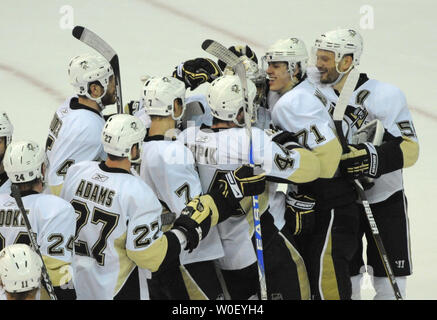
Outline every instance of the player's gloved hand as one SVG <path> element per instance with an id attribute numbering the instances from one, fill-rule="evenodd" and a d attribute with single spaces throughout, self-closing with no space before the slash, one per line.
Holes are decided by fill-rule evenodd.
<path id="1" fill-rule="evenodd" d="M 272 134 L 272 141 L 277 143 L 277 144 L 281 145 L 286 148 L 286 149 L 291 150 L 295 148 L 302 148 L 302 147 L 298 142 L 298 140 L 294 133 L 287 131 L 277 131 Z"/>
<path id="2" fill-rule="evenodd" d="M 138 111 L 140 107 L 140 101 L 136 101 L 132 100 L 124 106 L 124 113 L 132 115 Z"/>
<path id="3" fill-rule="evenodd" d="M 195 58 L 197 59 L 188 60 L 178 65 L 173 73 L 173 77 L 177 78 L 185 83 L 186 88 L 190 88 L 193 90 L 203 83 L 207 82 L 211 82 L 223 74 L 220 69 L 216 63 L 210 59 L 204 58 Z"/>
<path id="4" fill-rule="evenodd" d="M 191 251 L 196 248 L 200 240 L 206 237 L 211 227 L 226 219 L 236 211 L 239 207 L 239 202 L 243 197 L 257 195 L 263 193 L 265 189 L 265 175 L 254 175 L 252 166 L 243 165 L 235 170 L 228 172 L 218 172 L 215 177 L 207 194 L 195 198 L 188 203 L 174 223 L 173 227 L 179 230 L 185 234 L 187 241 L 187 245 L 185 249 Z"/>
<path id="5" fill-rule="evenodd" d="M 364 177 L 377 178 L 381 175 L 380 166 L 379 155 L 376 146 L 369 142 L 353 145 L 349 145 L 349 152 L 341 156 L 340 167 L 341 171 L 344 175 L 349 177 L 353 179 L 359 179 Z"/>
<path id="6" fill-rule="evenodd" d="M 309 234 L 313 231 L 315 220 L 314 211 L 315 203 L 315 199 L 308 195 L 302 194 L 298 194 L 294 192 L 289 192 L 286 196 L 286 205 L 285 218 L 292 231 L 294 235 Z"/>

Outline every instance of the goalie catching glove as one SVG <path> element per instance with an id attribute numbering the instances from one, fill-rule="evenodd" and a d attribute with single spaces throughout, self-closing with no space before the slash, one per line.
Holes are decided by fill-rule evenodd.
<path id="1" fill-rule="evenodd" d="M 173 73 L 173 77 L 177 78 L 185 83 L 186 88 L 196 89 L 200 84 L 207 82 L 211 82 L 223 74 L 217 64 L 213 61 L 209 59 L 205 58 L 195 58 L 197 59 L 188 60 L 178 65 Z"/>
<path id="2" fill-rule="evenodd" d="M 313 231 L 315 221 L 314 210 L 315 204 L 315 200 L 311 196 L 300 194 L 293 192 L 289 192 L 286 197 L 286 207 L 285 218 L 289 225 L 294 235 L 309 234 Z"/>
<path id="3" fill-rule="evenodd" d="M 265 189 L 265 175 L 254 175 L 251 167 L 244 165 L 233 171 L 218 173 L 212 183 L 208 194 L 196 197 L 188 203 L 174 223 L 173 228 L 179 230 L 185 235 L 187 242 L 185 249 L 190 252 L 198 246 L 200 240 L 206 237 L 211 227 L 225 220 L 234 212 L 239 208 L 239 202 L 243 197 L 257 195 L 263 193 Z"/>

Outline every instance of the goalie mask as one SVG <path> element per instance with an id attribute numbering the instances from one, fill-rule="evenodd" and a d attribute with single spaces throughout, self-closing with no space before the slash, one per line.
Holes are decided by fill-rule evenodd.
<path id="1" fill-rule="evenodd" d="M 218 78 L 212 82 L 207 92 L 207 100 L 210 107 L 212 115 L 216 118 L 225 121 L 232 121 L 239 126 L 244 126 L 244 123 L 239 123 L 237 119 L 238 114 L 243 110 L 245 106 L 241 84 L 239 77 L 235 75 L 225 75 Z M 253 101 L 256 94 L 256 86 L 251 80 L 247 79 L 248 92 L 248 96 L 251 101 Z M 252 110 L 252 112 L 249 116 L 253 119 L 255 110 Z"/>
<path id="2" fill-rule="evenodd" d="M 300 75 L 298 75 L 298 80 L 301 80 L 304 75 L 305 75 L 308 62 L 308 55 L 307 50 L 305 44 L 302 39 L 296 38 L 289 38 L 285 39 L 281 39 L 277 41 L 267 50 L 265 55 L 262 58 L 262 66 L 264 70 L 267 70 L 269 63 L 276 62 L 286 62 L 288 65 L 288 72 L 292 78 L 295 71 L 297 65 L 300 67 Z"/>
<path id="3" fill-rule="evenodd" d="M 146 80 L 143 86 L 142 99 L 142 103 L 148 115 L 166 116 L 170 116 L 175 120 L 180 120 L 185 112 L 185 93 L 186 91 L 185 84 L 181 81 L 173 77 L 153 77 Z M 174 104 L 176 99 L 181 101 L 182 110 L 179 116 L 175 116 Z"/>
<path id="4" fill-rule="evenodd" d="M 142 142 L 146 134 L 146 129 L 142 121 L 137 117 L 126 114 L 115 114 L 108 119 L 102 131 L 102 142 L 105 153 L 120 157 L 127 157 L 131 163 L 138 163 L 141 161 L 140 157 L 142 146 Z M 138 157 L 132 160 L 131 151 L 132 147 L 137 144 L 138 146 Z"/>
<path id="5" fill-rule="evenodd" d="M 4 168 L 8 177 L 12 183 L 24 183 L 32 181 L 36 179 L 41 179 L 44 184 L 43 163 L 47 168 L 47 159 L 44 151 L 36 142 L 30 141 L 19 141 L 17 142 L 13 142 L 7 147 L 3 161 Z"/>
<path id="6" fill-rule="evenodd" d="M 340 74 L 344 74 L 348 72 L 354 65 L 357 66 L 359 65 L 363 47 L 363 42 L 362 38 L 360 34 L 354 30 L 350 29 L 340 29 L 338 30 L 330 31 L 322 34 L 316 39 L 315 44 L 312 50 L 312 59 L 316 59 L 317 50 L 319 49 L 333 52 L 335 57 L 336 71 Z M 351 54 L 353 57 L 353 62 L 348 70 L 340 72 L 338 68 L 338 65 L 342 58 L 347 54 Z"/>
<path id="7" fill-rule="evenodd" d="M 0 278 L 4 289 L 10 293 L 17 293 L 29 291 L 39 287 L 40 283 L 42 267 L 42 263 L 41 259 L 37 253 L 31 249 L 31 247 L 25 244 L 14 244 L 4 248 L 0 253 Z"/>
<path id="8" fill-rule="evenodd" d="M 107 60 L 98 55 L 88 54 L 84 54 L 73 58 L 72 58 L 69 64 L 68 72 L 70 83 L 75 89 L 75 90 L 78 95 L 85 96 L 89 99 L 94 100 L 100 107 L 103 111 L 104 107 L 101 100 L 105 95 L 110 81 L 110 77 L 114 75 L 112 68 Z M 92 97 L 89 92 L 89 85 L 95 81 L 99 82 L 103 88 L 103 92 L 101 96 L 97 98 Z"/>

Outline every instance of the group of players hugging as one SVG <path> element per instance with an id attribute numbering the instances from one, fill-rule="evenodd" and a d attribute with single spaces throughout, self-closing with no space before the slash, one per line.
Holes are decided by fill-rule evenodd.
<path id="1" fill-rule="evenodd" d="M 308 50 L 302 38 L 292 37 L 275 41 L 259 60 L 253 49 L 244 44 L 229 47 L 230 52 L 238 56 L 246 71 L 246 79 L 219 58 L 199 57 L 183 62 L 167 74 L 142 77 L 141 96 L 129 102 L 121 113 L 105 114 L 105 107 L 116 102 L 116 78 L 109 62 L 97 53 L 75 56 L 68 65 L 69 80 L 76 92 L 57 109 L 51 122 L 45 147 L 33 141 L 12 140 L 13 128 L 5 112 L 0 116 L 0 150 L 2 154 L 0 204 L 0 275 L 5 298 L 48 298 L 47 289 L 40 287 L 41 263 L 29 263 L 27 272 L 20 272 L 12 266 L 21 255 L 13 254 L 14 247 L 30 242 L 11 187 L 18 187 L 57 299 L 244 300 L 341 300 L 360 299 L 364 272 L 370 274 L 376 294 L 374 299 L 406 298 L 406 278 L 412 273 L 407 205 L 403 184 L 402 170 L 413 165 L 418 160 L 419 146 L 404 92 L 393 85 L 372 79 L 357 71 L 363 48 L 362 36 L 354 29 L 337 29 L 319 35 Z M 336 104 L 340 113 L 340 123 L 335 116 Z"/>

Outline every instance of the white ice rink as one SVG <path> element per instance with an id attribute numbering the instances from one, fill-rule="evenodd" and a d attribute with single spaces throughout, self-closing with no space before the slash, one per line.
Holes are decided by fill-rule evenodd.
<path id="1" fill-rule="evenodd" d="M 360 30 L 364 39 L 364 48 L 360 68 L 371 77 L 397 85 L 406 93 L 420 143 L 420 157 L 415 166 L 404 171 L 406 193 L 408 198 L 413 266 L 413 274 L 408 281 L 407 299 L 437 300 L 437 211 L 433 201 L 437 199 L 437 158 L 436 143 L 432 142 L 437 126 L 437 20 L 435 16 L 437 5 L 436 0 L 305 0 L 214 0 L 94 0 L 90 1 L 70 0 L 0 0 L 0 108 L 7 111 L 15 128 L 14 139 L 33 139 L 44 145 L 50 120 L 59 103 L 73 92 L 68 82 L 67 64 L 72 56 L 93 50 L 71 36 L 70 25 L 83 25 L 96 32 L 118 51 L 121 65 L 123 100 L 138 99 L 140 87 L 139 77 L 144 74 L 159 75 L 171 73 L 176 65 L 185 60 L 200 56 L 209 56 L 199 47 L 207 37 L 228 45 L 248 43 L 260 58 L 268 46 L 278 39 L 293 36 L 302 38 L 309 48 L 318 34 L 338 27 L 352 27 Z M 372 297 L 371 289 L 364 291 L 364 298 Z"/>

